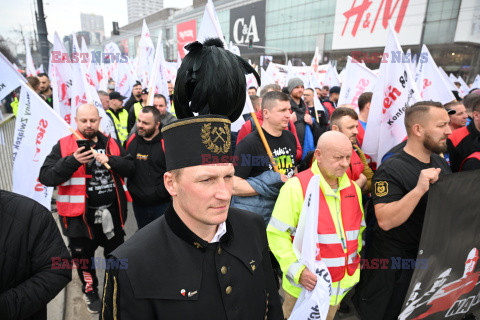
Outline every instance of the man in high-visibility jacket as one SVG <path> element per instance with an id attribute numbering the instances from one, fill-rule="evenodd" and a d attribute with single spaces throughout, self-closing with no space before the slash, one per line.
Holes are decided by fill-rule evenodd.
<path id="1" fill-rule="evenodd" d="M 115 125 L 117 137 L 119 141 L 123 144 L 127 140 L 128 134 L 127 126 L 128 122 L 128 111 L 123 108 L 123 100 L 127 98 L 123 96 L 118 92 L 114 92 L 109 93 L 110 103 L 110 107 L 106 112 L 111 118 Z"/>
<path id="2" fill-rule="evenodd" d="M 315 274 L 300 263 L 294 252 L 292 245 L 304 201 L 304 197 L 310 178 L 314 175 L 320 175 L 320 191 L 318 225 L 318 251 L 317 260 L 325 261 L 332 278 L 332 292 L 327 320 L 333 319 L 343 297 L 358 283 L 360 275 L 360 258 L 359 253 L 362 247 L 361 234 L 365 227 L 362 203 L 361 189 L 347 176 L 346 172 L 349 167 L 352 150 L 351 141 L 343 134 L 336 131 L 330 131 L 323 134 L 319 139 L 315 153 L 315 160 L 311 168 L 302 172 L 295 177 L 287 181 L 281 190 L 274 208 L 271 219 L 267 228 L 267 234 L 270 248 L 278 261 L 283 272 L 282 286 L 286 293 L 283 308 L 285 318 L 289 317 L 302 288 L 310 291 L 314 289 L 317 278 Z"/>

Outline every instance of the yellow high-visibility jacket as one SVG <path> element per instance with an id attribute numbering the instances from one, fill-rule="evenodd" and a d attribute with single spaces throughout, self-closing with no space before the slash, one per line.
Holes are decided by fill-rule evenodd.
<path id="1" fill-rule="evenodd" d="M 270 248 L 279 263 L 283 273 L 283 277 L 282 286 L 285 291 L 294 297 L 298 297 L 301 291 L 302 287 L 299 283 L 300 276 L 305 266 L 299 262 L 293 250 L 292 243 L 292 237 L 295 233 L 303 205 L 304 201 L 303 194 L 300 182 L 297 177 L 288 180 L 281 189 L 274 208 L 271 219 L 267 228 L 267 235 Z M 349 179 L 345 173 L 339 180 L 339 186 L 335 193 L 321 174 L 316 161 L 315 161 L 310 169 L 315 175 L 320 174 L 320 188 L 324 195 L 334 222 L 337 233 L 341 238 L 346 238 L 340 211 L 340 190 L 350 186 Z M 360 274 L 360 266 L 351 277 L 345 270 L 345 276 L 342 280 L 332 283 L 332 293 L 330 305 L 338 305 L 348 291 L 352 288 L 359 282 Z M 365 228 L 364 216 L 362 220 L 358 241 L 358 255 L 362 247 L 362 233 Z M 363 215 L 362 196 L 360 188 L 354 183 L 360 205 Z"/>

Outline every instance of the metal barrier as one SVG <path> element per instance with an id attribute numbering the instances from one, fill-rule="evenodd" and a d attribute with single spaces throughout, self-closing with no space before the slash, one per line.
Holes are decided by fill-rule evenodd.
<path id="1" fill-rule="evenodd" d="M 12 189 L 13 156 L 13 144 L 15 124 L 15 116 L 12 113 L 0 121 L 0 189 L 11 191 Z"/>

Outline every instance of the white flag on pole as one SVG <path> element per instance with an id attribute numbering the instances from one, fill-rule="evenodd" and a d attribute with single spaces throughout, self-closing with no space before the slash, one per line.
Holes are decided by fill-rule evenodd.
<path id="1" fill-rule="evenodd" d="M 455 97 L 449 88 L 442 76 L 427 47 L 423 44 L 421 57 L 417 66 L 416 86 L 419 89 L 422 100 L 429 100 L 441 102 L 443 104 L 453 101 Z"/>
<path id="2" fill-rule="evenodd" d="M 242 114 L 236 121 L 231 124 L 231 131 L 234 132 L 238 132 L 241 128 L 245 122 L 245 116 L 255 111 L 254 110 L 254 109 L 248 94 L 248 89 L 247 87 L 246 95 L 246 99 L 244 107 Z"/>
<path id="3" fill-rule="evenodd" d="M 31 53 L 31 50 L 28 39 L 29 38 L 25 37 L 25 41 L 26 61 L 26 69 L 25 69 L 27 78 L 28 77 L 35 76 L 37 75 L 37 71 L 34 65 Z"/>
<path id="4" fill-rule="evenodd" d="M 329 308 L 332 289 L 332 280 L 327 267 L 322 260 L 316 261 L 317 252 L 318 234 L 317 230 L 318 224 L 320 181 L 320 175 L 315 175 L 310 179 L 305 196 L 305 199 L 300 216 L 296 234 L 293 243 L 293 249 L 297 257 L 299 262 L 306 266 L 306 268 L 317 275 L 317 283 L 313 291 L 309 291 L 303 288 L 293 310 L 289 320 L 301 320 L 310 319 L 313 311 L 315 312 L 313 318 L 317 319 L 326 320 Z"/>
<path id="5" fill-rule="evenodd" d="M 449 90 L 454 91 L 458 91 L 458 89 L 451 80 L 450 78 L 442 68 L 443 67 L 439 67 L 440 74 L 441 74 L 444 80 L 444 81 L 447 85 L 449 89 Z"/>
<path id="6" fill-rule="evenodd" d="M 51 196 L 54 188 L 45 186 L 38 181 L 39 171 L 45 159 L 59 139 L 70 134 L 68 124 L 43 101 L 31 88 L 26 85 L 22 85 L 14 136 L 13 155 L 13 186 L 12 191 L 30 198 L 38 202 L 50 210 Z"/>
<path id="7" fill-rule="evenodd" d="M 457 78 L 461 85 L 459 90 L 459 94 L 462 98 L 468 94 L 469 90 L 470 90 L 468 86 L 461 76 L 460 76 Z"/>
<path id="8" fill-rule="evenodd" d="M 1 100 L 10 93 L 22 84 L 27 82 L 26 80 L 17 70 L 7 59 L 0 51 L 0 99 Z"/>
<path id="9" fill-rule="evenodd" d="M 372 71 L 362 64 L 348 56 L 347 60 L 347 64 L 345 68 L 345 79 L 342 85 L 337 105 L 349 104 L 353 106 L 358 114 L 358 99 L 361 94 L 365 92 L 372 91 L 376 81 L 377 77 Z"/>
<path id="10" fill-rule="evenodd" d="M 70 63 L 70 59 L 57 33 L 55 31 L 54 38 L 54 47 L 52 51 L 49 71 L 50 73 L 50 78 L 52 82 L 53 106 L 55 111 L 70 125 L 72 121 L 71 112 L 71 103 L 70 99 L 72 96 L 72 83 L 73 75 L 72 64 Z"/>
<path id="11" fill-rule="evenodd" d="M 142 87 L 146 88 L 148 84 L 147 82 L 149 79 L 154 60 L 154 55 L 155 55 L 153 42 L 151 38 L 149 30 L 145 20 L 143 20 L 142 34 L 139 43 L 139 57 L 138 62 L 137 75 L 140 80 L 142 84 Z"/>
<path id="12" fill-rule="evenodd" d="M 202 43 L 208 38 L 215 38 L 217 37 L 221 39 L 224 44 L 224 47 L 227 48 L 225 41 L 215 9 L 212 0 L 208 0 L 205 8 L 204 13 L 199 30 L 197 36 L 197 41 Z"/>
<path id="13" fill-rule="evenodd" d="M 161 30 L 158 37 L 157 50 L 156 48 L 155 58 L 150 76 L 149 83 L 148 81 L 149 94 L 148 99 L 149 97 L 148 105 L 153 105 L 154 95 L 158 93 L 163 95 L 167 101 L 167 106 L 170 105 L 170 101 L 168 91 L 167 75 L 168 75 L 167 67 L 166 62 L 164 57 L 162 37 L 162 33 Z"/>
<path id="14" fill-rule="evenodd" d="M 334 86 L 340 86 L 340 83 L 338 78 L 338 74 L 336 70 L 330 62 L 328 65 L 328 67 L 324 80 L 324 84 L 330 87 L 330 88 Z"/>
<path id="15" fill-rule="evenodd" d="M 381 64 L 380 70 L 373 93 L 367 128 L 363 142 L 362 148 L 365 153 L 370 155 L 375 162 L 380 163 L 383 156 L 393 147 L 405 139 L 407 135 L 404 123 L 405 109 L 421 99 L 413 77 L 410 71 L 410 66 L 402 61 L 403 52 L 400 46 L 395 32 L 392 26 L 389 25 L 390 30 L 386 46 L 384 51 L 389 58 L 387 62 Z"/>
<path id="16" fill-rule="evenodd" d="M 480 76 L 478 73 L 477 76 L 476 76 L 472 85 L 471 89 L 478 88 L 480 88 Z"/>

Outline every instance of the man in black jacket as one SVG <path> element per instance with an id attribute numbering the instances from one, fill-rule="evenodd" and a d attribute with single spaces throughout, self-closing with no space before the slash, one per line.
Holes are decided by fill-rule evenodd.
<path id="1" fill-rule="evenodd" d="M 141 83 L 138 81 L 137 81 L 132 88 L 132 92 L 130 98 L 125 102 L 124 107 L 129 113 L 134 104 L 141 101 L 141 97 L 142 87 Z"/>
<path id="2" fill-rule="evenodd" d="M 160 129 L 160 112 L 157 108 L 150 106 L 146 106 L 139 112 L 137 123 L 137 132 L 130 137 L 126 144 L 127 153 L 131 155 L 135 160 L 135 174 L 128 179 L 127 185 L 133 200 L 132 203 L 138 227 L 140 229 L 162 215 L 170 203 L 170 196 L 164 186 L 163 178 L 166 168 L 165 157 Z"/>
<path id="3" fill-rule="evenodd" d="M 230 121 L 224 117 L 209 115 L 181 120 L 171 124 L 163 129 L 167 170 L 164 176 L 165 186 L 174 202 L 163 215 L 138 232 L 111 254 L 117 261 L 128 261 L 128 267 L 119 264 L 106 272 L 102 319 L 137 319 L 140 313 L 144 319 L 239 319 L 271 319 L 284 320 L 277 287 L 273 274 L 263 219 L 257 214 L 229 207 L 233 185 L 234 166 L 230 163 L 219 163 L 215 165 L 202 165 L 205 156 L 224 162 L 229 160 L 230 132 Z"/>
<path id="4" fill-rule="evenodd" d="M 55 297 L 68 283 L 71 279 L 71 270 L 67 268 L 62 268 L 53 261 L 69 262 L 71 258 L 50 212 L 40 204 L 26 197 L 9 192 L 0 190 L 0 319 L 4 320 L 15 319 L 47 319 L 47 303 Z"/>
<path id="5" fill-rule="evenodd" d="M 104 247 L 105 257 L 125 240 L 123 227 L 127 217 L 127 200 L 132 201 L 123 183 L 122 177 L 129 176 L 134 172 L 133 158 L 129 157 L 118 141 L 104 135 L 98 130 L 100 119 L 97 109 L 92 104 L 83 104 L 77 110 L 75 120 L 77 127 L 77 134 L 88 140 L 89 146 L 95 150 L 95 156 L 91 149 L 86 150 L 83 146 L 78 148 L 76 135 L 71 135 L 60 139 L 46 159 L 40 171 L 39 181 L 47 186 L 58 186 L 57 209 L 61 219 L 61 223 L 64 235 L 69 238 L 69 247 L 72 253 L 72 257 L 84 262 L 77 270 L 80 278 L 88 310 L 93 313 L 97 313 L 100 309 L 100 302 L 97 289 L 98 282 L 93 261 L 95 250 L 100 246 Z"/>

